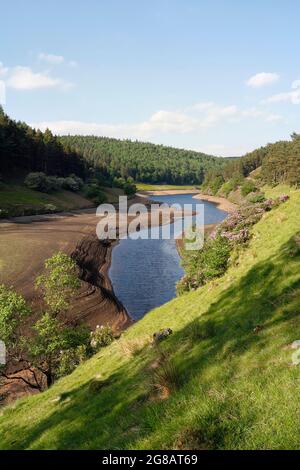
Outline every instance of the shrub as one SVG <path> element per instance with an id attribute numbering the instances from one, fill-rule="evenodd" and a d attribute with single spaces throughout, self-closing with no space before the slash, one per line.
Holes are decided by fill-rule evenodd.
<path id="1" fill-rule="evenodd" d="M 265 201 L 265 197 L 263 193 L 259 193 L 255 194 L 250 193 L 248 199 L 249 202 L 255 204 L 255 203 L 259 203 Z"/>
<path id="2" fill-rule="evenodd" d="M 5 218 L 9 216 L 9 211 L 5 209 L 1 209 L 0 207 L 0 218 Z"/>
<path id="3" fill-rule="evenodd" d="M 103 326 L 99 327 L 99 324 L 95 330 L 91 332 L 91 337 L 90 344 L 93 349 L 97 351 L 103 347 L 107 346 L 113 342 L 114 338 L 113 332 L 111 327 L 107 325 L 108 326 Z"/>
<path id="4" fill-rule="evenodd" d="M 229 192 L 235 191 L 238 187 L 241 181 L 241 178 L 235 177 L 234 177 L 224 183 L 221 187 L 219 191 L 219 193 L 225 196 L 226 197 L 231 193 Z"/>
<path id="5" fill-rule="evenodd" d="M 58 377 L 62 377 L 71 373 L 81 363 L 88 357 L 87 349 L 85 345 L 81 345 L 76 348 L 60 351 L 59 365 L 57 375 Z"/>
<path id="6" fill-rule="evenodd" d="M 185 252 L 183 255 L 183 266 L 186 272 L 186 276 L 177 283 L 177 293 L 180 294 L 191 289 L 195 289 L 205 284 L 210 280 L 221 276 L 226 271 L 230 255 L 230 244 L 226 237 L 222 237 L 219 233 L 216 236 L 207 238 L 203 246 L 200 250 L 191 252 Z"/>
<path id="7" fill-rule="evenodd" d="M 70 176 L 63 179 L 62 187 L 67 190 L 73 191 L 74 192 L 78 192 L 81 188 L 80 184 L 78 182 L 74 177 Z"/>
<path id="8" fill-rule="evenodd" d="M 166 353 L 160 353 L 160 354 L 157 360 L 157 367 L 151 368 L 151 381 L 150 385 L 153 393 L 162 399 L 168 398 L 172 392 L 174 392 L 178 390 L 182 384 L 183 380 L 178 366 Z"/>
<path id="9" fill-rule="evenodd" d="M 44 212 L 47 213 L 53 213 L 57 211 L 57 207 L 55 205 L 51 204 L 45 204 L 43 208 Z"/>
<path id="10" fill-rule="evenodd" d="M 48 192 L 49 190 L 49 183 L 47 179 L 47 176 L 42 172 L 32 172 L 27 175 L 24 182 L 27 187 L 33 190 L 44 192 Z"/>
<path id="11" fill-rule="evenodd" d="M 105 194 L 100 188 L 97 184 L 93 183 L 94 184 L 89 185 L 87 190 L 86 193 L 86 197 L 91 200 L 96 204 L 99 205 L 105 202 L 106 200 L 106 196 Z"/>
<path id="12" fill-rule="evenodd" d="M 243 197 L 245 197 L 249 194 L 257 191 L 257 189 L 254 183 L 250 180 L 245 180 L 241 187 L 241 193 Z"/>
<path id="13" fill-rule="evenodd" d="M 123 189 L 126 195 L 134 195 L 137 189 L 133 179 L 134 178 L 128 177 L 127 180 L 124 178 L 120 177 L 118 178 L 114 178 L 113 183 L 113 185 L 122 189 Z"/>
<path id="14" fill-rule="evenodd" d="M 223 184 L 224 182 L 224 180 L 222 176 L 217 176 L 210 182 L 209 186 L 212 194 L 215 195 L 216 195 L 219 190 Z"/>

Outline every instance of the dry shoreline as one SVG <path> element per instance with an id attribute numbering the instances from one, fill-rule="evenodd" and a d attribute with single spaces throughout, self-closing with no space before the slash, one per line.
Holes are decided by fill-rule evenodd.
<path id="1" fill-rule="evenodd" d="M 39 301 L 33 287 L 35 277 L 42 271 L 44 261 L 56 251 L 63 250 L 75 259 L 80 269 L 81 288 L 69 315 L 69 321 L 74 323 L 84 321 L 93 329 L 99 324 L 110 324 L 115 331 L 122 331 L 131 325 L 133 321 L 123 305 L 114 294 L 113 286 L 109 277 L 113 248 L 118 244 L 118 240 L 99 241 L 94 230 L 99 220 L 93 209 L 87 209 L 59 214 L 21 217 L 5 221 L 0 224 L 0 259 L 4 255 L 4 266 L 0 264 L 0 282 L 4 282 L 16 288 L 32 305 L 37 312 L 40 308 Z M 129 205 L 137 202 L 146 204 L 149 211 L 151 203 L 151 194 L 161 195 L 195 193 L 194 197 L 208 200 L 216 204 L 223 210 L 228 212 L 232 211 L 234 205 L 222 198 L 215 198 L 199 194 L 200 191 L 178 190 L 176 191 L 148 191 L 138 195 L 130 201 Z M 2 388 L 9 396 L 6 402 L 10 402 L 19 397 L 33 392 L 21 383 L 16 382 L 11 386 Z M 13 269 L 9 266 L 10 256 L 15 256 L 15 261 Z M 213 229 L 215 224 L 205 226 L 205 230 L 209 231 Z M 180 253 L 180 242 L 177 247 Z M 25 245 L 27 250 L 23 253 Z M 149 217 L 149 212 L 144 216 Z"/>
<path id="2" fill-rule="evenodd" d="M 225 198 L 221 197 L 204 194 L 199 192 L 199 190 L 195 190 L 191 189 L 192 190 L 167 190 L 139 191 L 138 196 L 151 198 L 151 195 L 159 196 L 162 195 L 171 195 L 190 194 L 194 194 L 194 198 L 208 201 L 214 203 L 219 209 L 229 213 L 236 211 L 236 204 L 232 203 Z"/>

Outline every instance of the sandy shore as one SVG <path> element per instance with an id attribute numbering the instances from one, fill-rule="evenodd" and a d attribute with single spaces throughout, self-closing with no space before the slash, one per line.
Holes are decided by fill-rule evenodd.
<path id="1" fill-rule="evenodd" d="M 229 201 L 225 198 L 214 196 L 207 195 L 199 192 L 199 190 L 154 190 L 152 191 L 139 191 L 138 195 L 145 198 L 146 197 L 151 200 L 151 195 L 159 196 L 160 195 L 171 195 L 190 194 L 194 194 L 194 198 L 208 201 L 216 204 L 219 209 L 229 213 L 233 212 L 237 206 Z"/>
<path id="2" fill-rule="evenodd" d="M 219 209 L 224 211 L 230 213 L 234 212 L 236 210 L 237 206 L 236 204 L 232 203 L 226 199 L 221 197 L 207 195 L 202 193 L 198 193 L 198 194 L 194 196 L 194 198 L 208 201 L 213 203 L 216 204 Z"/>

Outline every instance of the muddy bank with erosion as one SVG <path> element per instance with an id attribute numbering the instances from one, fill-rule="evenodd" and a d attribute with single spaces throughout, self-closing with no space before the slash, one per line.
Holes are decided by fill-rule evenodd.
<path id="1" fill-rule="evenodd" d="M 20 217 L 0 222 L 0 282 L 13 287 L 18 293 L 22 294 L 27 301 L 32 306 L 33 314 L 24 329 L 24 333 L 29 332 L 30 326 L 38 317 L 43 307 L 42 301 L 34 286 L 36 277 L 43 272 L 44 262 L 56 252 L 61 251 L 65 252 L 74 258 L 78 264 L 81 283 L 80 289 L 73 302 L 67 316 L 70 324 L 77 324 L 84 321 L 92 330 L 98 325 L 110 325 L 117 332 L 122 331 L 133 322 L 124 307 L 114 294 L 108 273 L 114 241 L 99 241 L 96 235 L 96 226 L 100 219 L 95 214 L 95 209 L 88 209 L 51 215 L 47 215 Z M 34 393 L 32 389 L 19 380 L 11 380 L 3 382 L 0 388 L 0 404 L 4 405 L 22 396 Z M 8 373 L 29 378 L 28 373 L 10 366 Z M 136 197 L 132 202 L 139 202 Z"/>

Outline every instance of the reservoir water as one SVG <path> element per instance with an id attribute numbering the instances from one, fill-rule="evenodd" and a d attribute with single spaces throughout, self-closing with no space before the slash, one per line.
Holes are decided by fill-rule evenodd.
<path id="1" fill-rule="evenodd" d="M 113 250 L 112 259 L 109 275 L 116 295 L 126 308 L 131 317 L 136 320 L 140 319 L 150 310 L 172 299 L 176 294 L 176 283 L 184 274 L 180 262 L 180 258 L 177 251 L 175 240 L 151 239 L 138 239 L 134 240 L 122 238 Z M 220 222 L 226 217 L 227 213 L 218 209 L 216 205 L 210 202 L 193 198 L 193 194 L 151 196 L 151 200 L 169 204 L 193 204 L 194 210 L 197 204 L 204 204 L 204 224 L 210 224 Z M 154 230 L 159 231 L 159 226 Z"/>

